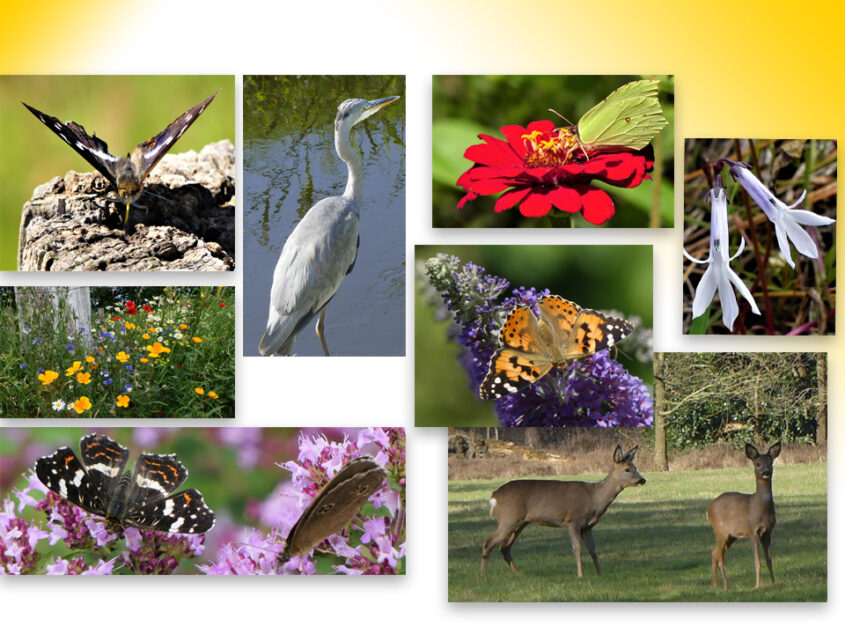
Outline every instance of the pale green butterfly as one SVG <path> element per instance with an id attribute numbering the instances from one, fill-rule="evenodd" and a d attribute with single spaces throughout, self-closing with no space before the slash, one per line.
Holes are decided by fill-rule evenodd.
<path id="1" fill-rule="evenodd" d="M 570 143 L 576 142 L 585 154 L 621 149 L 640 150 L 650 143 L 654 136 L 668 124 L 657 97 L 659 79 L 631 81 L 616 90 L 582 116 L 575 128 L 560 129 L 561 139 Z"/>

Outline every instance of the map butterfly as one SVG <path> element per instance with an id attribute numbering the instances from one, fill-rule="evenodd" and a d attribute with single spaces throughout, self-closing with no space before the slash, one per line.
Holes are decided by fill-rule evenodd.
<path id="1" fill-rule="evenodd" d="M 499 333 L 499 349 L 493 355 L 490 361 L 488 371 L 479 388 L 479 397 L 486 400 L 497 399 L 508 394 L 514 393 L 539 380 L 553 368 L 565 368 L 571 361 L 591 355 L 616 344 L 633 331 L 633 325 L 626 320 L 612 317 L 590 309 L 584 309 L 572 302 L 551 294 L 538 300 L 539 320 L 526 305 L 518 306 L 511 311 Z"/>
<path id="2" fill-rule="evenodd" d="M 111 528 L 131 526 L 144 530 L 197 534 L 206 532 L 214 526 L 215 514 L 206 506 L 200 493 L 195 488 L 173 493 L 187 478 L 188 471 L 174 454 L 164 455 L 144 453 L 136 461 L 134 475 L 124 471 L 130 451 L 105 435 L 89 434 L 80 440 L 81 461 L 68 446 L 60 448 L 52 455 L 39 458 L 35 466 L 36 475 L 44 485 L 72 503 L 93 514 L 104 517 Z"/>
<path id="3" fill-rule="evenodd" d="M 128 223 L 130 205 L 134 203 L 143 192 L 143 183 L 154 167 L 206 108 L 217 95 L 218 91 L 199 104 L 188 110 L 176 119 L 161 132 L 141 143 L 129 154 L 124 157 L 117 157 L 109 153 L 107 143 L 95 135 L 89 135 L 82 126 L 72 121 L 63 123 L 55 117 L 48 115 L 25 103 L 22 104 L 35 116 L 104 176 L 126 207 L 126 216 L 124 224 Z"/>

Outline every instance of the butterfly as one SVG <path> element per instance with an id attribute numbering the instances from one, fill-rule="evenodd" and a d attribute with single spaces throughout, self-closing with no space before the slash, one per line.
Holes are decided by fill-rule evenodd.
<path id="1" fill-rule="evenodd" d="M 95 135 L 89 135 L 82 126 L 72 121 L 63 123 L 55 117 L 48 115 L 25 103 L 22 104 L 36 117 L 94 167 L 109 183 L 126 207 L 126 214 L 124 225 L 128 223 L 130 205 L 134 203 L 142 194 L 144 181 L 155 166 L 206 108 L 217 95 L 219 91 L 182 114 L 161 132 L 136 146 L 132 153 L 122 157 L 117 157 L 109 153 L 107 143 Z"/>
<path id="2" fill-rule="evenodd" d="M 656 134 L 669 124 L 665 118 L 657 96 L 659 79 L 628 82 L 614 91 L 607 97 L 584 114 L 575 126 L 559 129 L 558 134 L 565 147 L 571 148 L 580 147 L 585 156 L 594 153 L 615 150 L 640 150 L 650 143 Z"/>
<path id="3" fill-rule="evenodd" d="M 489 363 L 488 371 L 479 388 L 479 397 L 485 400 L 497 399 L 505 395 L 514 393 L 539 380 L 555 367 L 564 369 L 570 361 L 591 355 L 616 344 L 633 331 L 633 325 L 625 320 L 608 316 L 592 309 L 583 309 L 576 304 L 555 295 L 550 295 L 538 300 L 539 320 L 530 308 L 524 305 L 518 306 L 511 311 L 499 333 L 499 349 L 493 355 Z"/>
<path id="4" fill-rule="evenodd" d="M 133 475 L 124 470 L 129 457 L 129 450 L 105 435 L 89 434 L 80 440 L 80 460 L 69 447 L 62 447 L 52 454 L 38 459 L 35 466 L 36 475 L 45 486 L 77 506 L 95 515 L 104 517 L 111 530 L 124 526 L 133 526 L 144 530 L 196 534 L 207 532 L 214 526 L 215 515 L 204 503 L 202 495 L 194 488 L 172 493 L 187 479 L 188 471 L 174 454 L 164 455 L 144 453 L 137 459 Z"/>
<path id="5" fill-rule="evenodd" d="M 285 547 L 278 560 L 282 565 L 293 557 L 307 554 L 322 541 L 343 529 L 360 511 L 365 502 L 381 488 L 387 475 L 386 470 L 370 456 L 362 456 L 352 460 L 341 469 L 313 500 L 290 530 L 285 541 Z"/>

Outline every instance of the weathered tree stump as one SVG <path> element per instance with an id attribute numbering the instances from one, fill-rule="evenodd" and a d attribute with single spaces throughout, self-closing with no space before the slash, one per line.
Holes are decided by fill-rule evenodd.
<path id="1" fill-rule="evenodd" d="M 146 210 L 132 204 L 128 224 L 124 227 L 125 205 L 118 202 L 106 179 L 96 172 L 82 174 L 70 171 L 63 178 L 57 177 L 35 188 L 31 199 L 24 204 L 21 221 L 18 257 L 18 271 L 67 271 L 71 270 L 142 271 L 160 270 L 179 271 L 225 271 L 234 269 L 235 241 L 235 164 L 234 147 L 230 141 L 225 140 L 205 146 L 198 155 L 195 151 L 165 156 L 144 182 L 145 193 L 137 200 Z"/>

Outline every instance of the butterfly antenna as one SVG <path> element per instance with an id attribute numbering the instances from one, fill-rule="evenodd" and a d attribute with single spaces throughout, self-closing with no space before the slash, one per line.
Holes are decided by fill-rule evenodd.
<path id="1" fill-rule="evenodd" d="M 555 114 L 561 118 L 571 126 L 574 127 L 576 126 L 564 116 L 555 110 L 551 108 L 548 108 L 548 112 L 549 111 Z"/>

